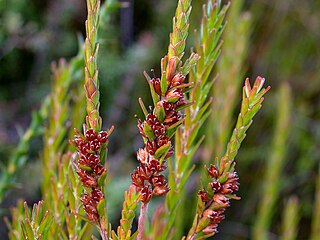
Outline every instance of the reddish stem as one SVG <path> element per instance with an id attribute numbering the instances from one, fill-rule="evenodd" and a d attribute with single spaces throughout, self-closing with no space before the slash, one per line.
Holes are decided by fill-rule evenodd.
<path id="1" fill-rule="evenodd" d="M 108 237 L 107 230 L 106 230 L 100 220 L 99 222 L 100 234 L 102 238 L 102 240 L 108 240 Z"/>
<path id="2" fill-rule="evenodd" d="M 140 211 L 140 214 L 138 224 L 138 231 L 137 240 L 143 240 L 144 238 L 145 221 L 147 216 L 148 204 L 149 203 L 142 203 Z"/>

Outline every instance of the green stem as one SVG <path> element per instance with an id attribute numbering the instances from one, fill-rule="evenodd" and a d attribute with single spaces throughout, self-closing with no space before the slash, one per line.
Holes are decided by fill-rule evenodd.
<path id="1" fill-rule="evenodd" d="M 205 137 L 197 138 L 199 130 L 206 120 L 210 113 L 210 108 L 211 100 L 207 98 L 215 78 L 210 78 L 211 71 L 219 55 L 220 47 L 220 37 L 223 30 L 223 20 L 229 5 L 221 7 L 219 1 L 213 1 L 209 0 L 207 4 L 203 6 L 203 16 L 199 33 L 196 37 L 196 52 L 201 56 L 195 69 L 191 70 L 189 81 L 195 83 L 193 88 L 190 92 L 188 100 L 193 103 L 190 107 L 186 108 L 185 113 L 186 117 L 182 128 L 177 133 L 175 139 L 176 148 L 175 159 L 175 165 L 169 165 L 169 169 L 171 177 L 169 177 L 169 184 L 171 189 L 166 198 L 167 216 L 168 220 L 166 223 L 163 238 L 167 238 L 171 231 L 175 228 L 175 235 L 179 235 L 180 229 L 176 220 L 182 205 L 184 197 L 184 187 L 188 179 L 194 168 L 191 166 L 193 156 Z"/>
<path id="2" fill-rule="evenodd" d="M 85 23 L 86 27 L 86 34 L 84 56 L 85 67 L 84 71 L 85 79 L 85 84 L 84 86 L 86 94 L 86 106 L 87 112 L 86 123 L 88 128 L 92 128 L 97 134 L 101 130 L 102 124 L 102 119 L 99 114 L 100 98 L 99 86 L 98 71 L 97 61 L 99 46 L 97 39 L 99 22 L 100 8 L 100 0 L 87 0 L 87 19 Z M 98 211 L 99 215 L 99 223 L 98 223 L 101 233 L 102 238 L 107 238 L 109 231 L 109 227 L 107 209 L 107 200 L 104 195 L 104 203 Z M 100 152 L 100 163 L 105 167 L 105 159 L 107 147 L 106 145 L 101 147 Z M 104 182 L 100 185 L 100 189 L 104 194 Z"/>
<path id="3" fill-rule="evenodd" d="M 280 237 L 280 240 L 293 240 L 297 239 L 298 225 L 299 217 L 299 211 L 298 198 L 296 197 L 290 197 L 290 198 L 284 209 L 283 214 L 282 233 Z"/>
<path id="4" fill-rule="evenodd" d="M 232 122 L 235 108 L 236 108 L 238 96 L 237 92 L 241 86 L 243 79 L 243 75 L 246 70 L 246 67 L 244 63 L 248 47 L 249 39 L 251 31 L 250 26 L 251 26 L 250 15 L 242 12 L 244 0 L 238 0 L 231 3 L 227 18 L 228 23 L 222 36 L 223 38 L 223 45 L 221 49 L 221 55 L 220 60 L 217 64 L 217 71 L 221 77 L 218 77 L 212 89 L 212 93 L 214 105 L 212 108 L 212 113 L 209 117 L 206 132 L 207 132 L 206 143 L 206 154 L 205 158 L 206 162 L 210 161 L 212 156 L 220 158 L 223 154 L 225 150 L 225 147 L 232 131 Z"/>
<path id="5" fill-rule="evenodd" d="M 138 205 L 140 198 L 140 194 L 136 192 L 135 187 L 136 186 L 131 185 L 128 191 L 125 192 L 125 199 L 123 204 L 123 208 L 121 216 L 120 225 L 118 228 L 117 232 L 119 240 L 125 240 L 130 238 L 131 236 L 131 230 L 133 221 L 135 216 L 135 212 L 138 206 Z M 113 234 L 114 236 L 114 231 Z"/>
<path id="6" fill-rule="evenodd" d="M 189 18 L 191 11 L 191 0 L 179 0 L 176 10 L 175 16 L 173 19 L 173 30 L 171 34 L 170 35 L 170 43 L 168 49 L 168 58 L 170 59 L 174 57 L 178 57 L 180 60 L 184 54 L 185 45 L 185 41 L 188 35 L 189 23 Z"/>
<path id="7" fill-rule="evenodd" d="M 100 104 L 99 97 L 100 99 L 98 74 L 97 61 L 99 45 L 97 41 L 98 27 L 99 23 L 100 1 L 98 0 L 87 0 L 87 7 L 88 13 L 86 23 L 86 29 L 85 52 L 84 56 L 85 66 L 85 87 L 87 103 L 87 125 L 95 130 L 95 132 L 99 132 L 101 130 L 102 120 L 99 114 L 99 108 Z"/>

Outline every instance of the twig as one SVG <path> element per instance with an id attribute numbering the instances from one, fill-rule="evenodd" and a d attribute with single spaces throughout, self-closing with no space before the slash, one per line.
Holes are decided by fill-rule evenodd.
<path id="1" fill-rule="evenodd" d="M 137 238 L 138 240 L 142 240 L 144 239 L 144 235 L 145 223 L 147 217 L 148 203 L 142 203 L 140 211 L 140 214 L 138 224 L 138 233 Z"/>

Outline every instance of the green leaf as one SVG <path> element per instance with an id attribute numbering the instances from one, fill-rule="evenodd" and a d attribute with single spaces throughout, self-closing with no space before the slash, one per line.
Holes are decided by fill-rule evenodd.
<path id="1" fill-rule="evenodd" d="M 147 111 L 145 106 L 141 98 L 138 99 L 138 100 L 141 108 L 145 116 L 146 118 L 148 114 L 148 111 Z"/>
<path id="2" fill-rule="evenodd" d="M 207 239 L 210 238 L 210 237 L 215 235 L 215 233 L 210 233 L 212 234 L 209 234 L 201 236 L 196 236 L 195 240 Z"/>
<path id="3" fill-rule="evenodd" d="M 171 144 L 169 141 L 168 143 L 164 145 L 157 149 L 157 151 L 156 151 L 154 156 L 156 159 L 162 159 L 163 161 L 163 158 L 167 155 L 170 148 Z M 162 161 L 160 160 L 160 164 Z"/>
<path id="4" fill-rule="evenodd" d="M 185 104 L 184 104 L 177 107 L 176 110 L 176 111 L 180 111 L 193 105 L 195 103 L 190 102 Z"/>
<path id="5" fill-rule="evenodd" d="M 26 219 L 21 223 L 22 225 L 22 229 L 24 232 L 25 237 L 26 237 L 25 239 L 31 240 L 35 239 L 35 237 L 32 229 L 31 224 L 29 220 L 30 219 Z"/>
<path id="6" fill-rule="evenodd" d="M 26 201 L 25 203 L 24 201 L 24 207 L 25 217 L 26 219 L 30 219 L 31 217 L 31 211 L 28 206 Z"/>
<path id="7" fill-rule="evenodd" d="M 205 217 L 202 217 L 198 223 L 196 230 L 196 232 L 200 232 L 201 231 L 207 226 L 208 226 L 209 222 L 210 222 L 209 218 Z"/>
<path id="8" fill-rule="evenodd" d="M 107 171 L 105 171 L 105 172 L 101 174 L 101 175 L 98 179 L 98 185 L 99 187 L 103 187 L 105 184 L 105 180 L 107 176 Z"/>
<path id="9" fill-rule="evenodd" d="M 167 91 L 168 86 L 167 84 L 167 80 L 165 76 L 163 76 L 160 81 L 161 92 L 163 96 L 164 95 L 165 95 Z"/>
<path id="10" fill-rule="evenodd" d="M 46 211 L 45 215 L 42 220 L 39 226 L 38 231 L 39 233 L 43 235 L 47 233 L 48 232 L 50 228 L 52 223 L 53 223 L 53 216 L 48 212 L 50 211 Z"/>
<path id="11" fill-rule="evenodd" d="M 89 172 L 92 172 L 94 170 L 92 168 L 86 165 L 79 165 L 80 168 Z"/>
<path id="12" fill-rule="evenodd" d="M 154 140 L 155 138 L 155 136 L 151 127 L 147 122 L 144 122 L 143 124 L 143 128 L 144 132 L 150 141 Z"/>
<path id="13" fill-rule="evenodd" d="M 78 237 L 80 238 L 78 239 L 83 239 L 85 233 L 86 233 L 89 226 L 89 222 L 85 222 L 84 225 L 79 233 Z"/>
<path id="14" fill-rule="evenodd" d="M 100 151 L 100 161 L 101 165 L 105 165 L 105 163 L 107 156 L 108 149 L 107 148 L 107 143 L 103 143 L 101 146 Z"/>
<path id="15" fill-rule="evenodd" d="M 136 240 L 136 239 L 138 232 L 136 231 L 130 238 L 130 240 Z"/>
<path id="16" fill-rule="evenodd" d="M 102 217 L 106 215 L 106 201 L 103 197 L 103 199 L 101 199 L 97 205 L 97 210 L 100 217 Z"/>
<path id="17" fill-rule="evenodd" d="M 180 188 L 183 188 L 189 177 L 195 168 L 195 165 L 193 165 L 187 172 L 182 174 L 181 182 L 180 184 Z"/>
<path id="18" fill-rule="evenodd" d="M 182 75 L 186 76 L 190 71 L 191 69 L 192 68 L 196 66 L 200 57 L 199 55 L 195 53 L 191 53 L 190 57 L 187 60 L 184 64 L 180 71 L 181 71 Z"/>
<path id="19" fill-rule="evenodd" d="M 162 71 L 160 83 L 161 93 L 162 96 L 164 96 L 167 90 L 167 84 L 166 71 L 168 63 L 168 56 L 165 56 L 165 57 L 161 59 L 161 71 Z"/>
<path id="20" fill-rule="evenodd" d="M 154 111 L 154 113 L 159 121 L 162 122 L 164 121 L 165 117 L 166 113 L 165 115 L 165 111 L 162 105 L 158 106 L 160 105 L 156 105 Z"/>
<path id="21" fill-rule="evenodd" d="M 167 127 L 165 135 L 170 138 L 172 138 L 175 133 L 176 132 L 178 127 L 182 124 L 185 119 L 181 119 L 181 120 L 172 125 L 168 128 Z"/>

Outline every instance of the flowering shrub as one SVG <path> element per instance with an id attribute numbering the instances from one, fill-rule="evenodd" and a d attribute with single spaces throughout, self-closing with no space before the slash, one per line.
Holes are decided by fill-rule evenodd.
<path id="1" fill-rule="evenodd" d="M 113 127 L 106 131 L 102 130 L 102 118 L 99 112 L 100 103 L 99 74 L 97 61 L 99 46 L 98 37 L 100 9 L 100 0 L 87 0 L 86 38 L 84 42 L 84 94 L 86 114 L 83 133 L 78 130 L 79 124 L 78 118 L 71 121 L 76 133 L 70 142 L 75 149 L 69 147 L 52 149 L 50 132 L 54 132 L 59 136 L 56 122 L 50 122 L 51 129 L 45 139 L 46 144 L 44 173 L 46 177 L 44 181 L 46 187 L 51 184 L 52 191 L 44 190 L 44 201 L 33 207 L 32 215 L 25 203 L 24 208 L 27 213 L 22 225 L 22 231 L 10 231 L 12 239 L 23 237 L 27 239 L 37 238 L 54 239 L 58 237 L 65 239 L 79 239 L 88 237 L 96 226 L 102 239 L 174 239 L 182 237 L 178 231 L 177 216 L 180 200 L 185 197 L 184 188 L 195 167 L 192 163 L 192 158 L 202 142 L 199 131 L 209 116 L 212 100 L 208 97 L 215 80 L 212 69 L 219 56 L 225 14 L 230 5 L 221 5 L 220 1 L 209 0 L 203 7 L 203 14 L 199 33 L 196 33 L 196 49 L 184 61 L 184 53 L 189 30 L 189 17 L 192 9 L 190 0 L 179 0 L 173 22 L 168 52 L 161 60 L 161 72 L 158 78 L 154 73 L 152 78 L 145 72 L 145 76 L 150 89 L 153 105 L 147 108 L 140 97 L 139 101 L 145 119 L 138 118 L 138 129 L 145 145 L 137 150 L 137 158 L 139 165 L 131 175 L 132 184 L 126 192 L 119 227 L 113 231 L 109 221 L 107 205 L 108 197 L 105 192 L 107 175 L 109 171 L 106 160 L 109 137 L 113 131 Z M 196 239 L 207 238 L 217 233 L 218 225 L 224 218 L 224 212 L 229 207 L 231 199 L 240 200 L 235 194 L 239 187 L 238 176 L 235 170 L 235 158 L 253 118 L 260 108 L 269 87 L 263 88 L 265 80 L 258 76 L 251 88 L 248 78 L 243 88 L 242 104 L 237 122 L 223 156 L 211 162 L 201 180 L 202 188 L 198 191 L 196 212 L 193 223 L 189 231 L 183 239 Z M 152 227 L 147 230 L 148 215 L 148 206 L 155 196 L 164 196 L 166 202 L 160 204 L 154 214 Z M 68 89 L 59 87 L 53 94 L 67 110 Z M 56 118 L 61 120 L 61 129 L 68 120 L 59 107 L 53 104 L 52 110 Z M 57 69 L 55 77 L 63 82 L 64 71 L 68 72 L 68 67 L 62 62 Z M 137 208 L 141 202 L 137 231 L 132 228 Z M 17 228 L 18 217 L 13 220 L 12 229 Z M 57 147 L 63 142 L 56 142 Z M 42 209 L 48 209 L 44 214 Z"/>

